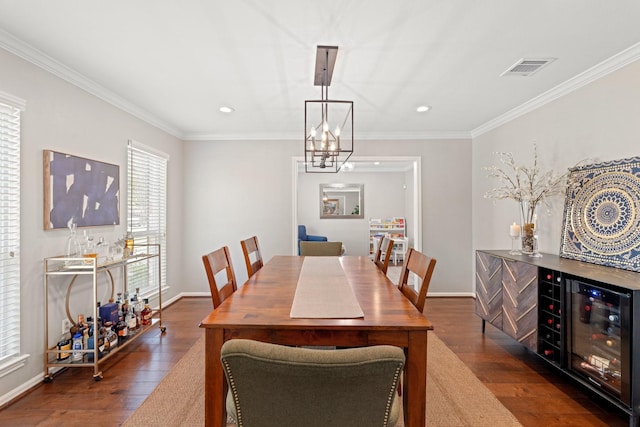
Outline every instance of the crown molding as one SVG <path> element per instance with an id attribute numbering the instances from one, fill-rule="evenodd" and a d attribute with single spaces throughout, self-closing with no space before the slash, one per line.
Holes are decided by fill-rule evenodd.
<path id="1" fill-rule="evenodd" d="M 0 47 L 60 78 L 120 109 L 164 131 L 177 138 L 182 138 L 181 132 L 157 117 L 127 100 L 52 58 L 28 44 L 22 41 L 5 31 L 0 29 Z"/>
<path id="2" fill-rule="evenodd" d="M 465 139 L 471 139 L 471 134 L 468 132 L 441 131 L 443 132 L 386 132 L 356 133 L 355 138 L 356 141 L 373 140 L 442 140 Z M 295 134 L 291 133 L 253 134 L 186 134 L 181 138 L 185 141 L 301 141 L 305 138 L 299 132 Z"/>
<path id="3" fill-rule="evenodd" d="M 539 95 L 502 115 L 499 116 L 474 129 L 470 133 L 473 139 L 547 104 L 614 72 L 640 59 L 640 42 L 607 59 L 561 84 Z"/>

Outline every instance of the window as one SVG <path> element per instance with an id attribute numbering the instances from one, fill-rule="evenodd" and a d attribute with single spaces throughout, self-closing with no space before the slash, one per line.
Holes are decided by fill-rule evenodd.
<path id="1" fill-rule="evenodd" d="M 17 364 L 27 356 L 20 357 L 20 113 L 24 106 L 24 101 L 18 100 L 11 96 L 0 92 L 0 377 L 17 368 Z"/>
<path id="2" fill-rule="evenodd" d="M 128 230 L 133 232 L 135 245 L 160 244 L 160 259 L 154 258 L 146 262 L 135 263 L 128 267 L 128 287 L 130 291 L 140 288 L 140 293 L 146 297 L 157 293 L 158 285 L 157 262 L 161 262 L 161 272 L 162 284 L 166 286 L 166 196 L 168 155 L 134 141 L 130 141 L 128 147 Z M 150 253 L 156 248 L 149 248 Z"/>

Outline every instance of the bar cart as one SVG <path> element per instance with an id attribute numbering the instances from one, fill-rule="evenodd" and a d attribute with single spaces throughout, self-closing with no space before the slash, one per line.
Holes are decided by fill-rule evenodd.
<path id="1" fill-rule="evenodd" d="M 44 259 L 45 320 L 45 344 L 44 363 L 45 369 L 43 382 L 51 382 L 53 378 L 52 369 L 83 367 L 93 367 L 93 377 L 95 381 L 101 380 L 103 375 L 99 368 L 101 363 L 105 361 L 141 336 L 153 327 L 158 326 L 163 334 L 167 330 L 162 321 L 162 282 L 160 252 L 160 244 L 149 244 L 141 245 L 135 244 L 132 255 L 111 261 L 102 259 L 86 257 L 50 257 Z M 77 279 L 86 276 L 92 281 L 93 310 L 92 315 L 97 324 L 99 311 L 98 304 L 98 274 L 105 272 L 111 284 L 113 298 L 114 286 L 113 270 L 121 269 L 122 275 L 122 289 L 125 294 L 127 290 L 127 270 L 135 264 L 152 260 L 157 263 L 158 293 L 158 310 L 153 310 L 151 324 L 142 326 L 135 335 L 129 336 L 115 347 L 111 348 L 108 353 L 103 353 L 98 345 L 98 328 L 94 330 L 93 348 L 78 350 L 73 350 L 81 353 L 81 360 L 73 360 L 68 356 L 72 349 L 60 349 L 57 345 L 51 346 L 49 340 L 49 299 L 50 287 L 61 287 L 67 285 L 67 299 Z M 72 323 L 74 322 L 67 307 L 67 316 Z"/>

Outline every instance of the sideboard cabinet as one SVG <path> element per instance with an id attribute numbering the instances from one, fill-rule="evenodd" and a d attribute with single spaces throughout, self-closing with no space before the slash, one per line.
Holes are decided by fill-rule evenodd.
<path id="1" fill-rule="evenodd" d="M 534 258 L 527 255 L 512 255 L 507 251 L 478 250 L 476 254 L 476 312 L 482 320 L 483 333 L 487 322 L 514 338 L 560 371 L 624 411 L 630 416 L 630 426 L 637 426 L 640 419 L 640 273 L 561 258 L 556 255 L 544 254 L 542 258 Z"/>
<path id="2" fill-rule="evenodd" d="M 482 318 L 484 331 L 486 321 L 496 327 L 523 344 L 533 351 L 537 350 L 537 325 L 538 321 L 537 308 L 538 298 L 537 267 L 526 262 L 500 257 L 487 252 L 479 251 L 476 254 L 476 313 Z"/>

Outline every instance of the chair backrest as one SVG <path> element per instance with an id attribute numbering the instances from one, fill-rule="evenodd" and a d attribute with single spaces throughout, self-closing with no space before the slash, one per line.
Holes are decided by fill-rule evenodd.
<path id="1" fill-rule="evenodd" d="M 305 241 L 300 241 L 300 256 L 340 256 L 342 253 L 342 242 L 327 242 Z"/>
<path id="2" fill-rule="evenodd" d="M 227 297 L 237 290 L 237 284 L 228 247 L 226 246 L 202 256 L 203 261 L 210 287 L 214 309 L 218 307 Z M 224 270 L 226 273 L 226 282 L 219 287 L 216 281 L 216 275 Z"/>
<path id="3" fill-rule="evenodd" d="M 263 266 L 263 261 L 261 253 L 258 242 L 257 236 L 252 237 L 241 241 L 241 246 L 243 251 L 247 273 L 249 278 Z M 254 259 L 252 262 L 252 257 Z"/>
<path id="4" fill-rule="evenodd" d="M 243 339 L 232 339 L 224 343 L 221 350 L 221 361 L 229 386 L 229 397 L 226 401 L 227 411 L 235 420 L 238 426 L 303 426 L 307 427 L 344 426 L 388 426 L 395 425 L 401 411 L 396 391 L 405 361 L 404 351 L 398 347 L 384 345 L 337 350 L 313 349 L 278 345 Z"/>
<path id="5" fill-rule="evenodd" d="M 394 241 L 386 236 L 382 236 L 378 242 L 376 252 L 374 258 L 374 262 L 382 272 L 386 274 L 388 269 L 388 265 L 391 257 Z M 384 258 L 381 257 L 384 253 Z"/>
<path id="6" fill-rule="evenodd" d="M 298 239 L 302 240 L 306 240 L 307 239 L 306 226 L 304 225 L 298 225 Z"/>
<path id="7" fill-rule="evenodd" d="M 414 305 L 421 313 L 424 308 L 427 292 L 433 271 L 436 263 L 436 259 L 428 257 L 415 249 L 409 248 L 406 254 L 398 283 L 398 287 L 401 291 Z M 421 286 L 419 292 L 415 291 L 408 282 L 411 275 L 410 273 L 414 273 L 421 281 Z"/>

